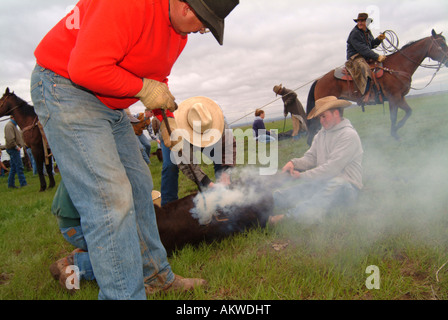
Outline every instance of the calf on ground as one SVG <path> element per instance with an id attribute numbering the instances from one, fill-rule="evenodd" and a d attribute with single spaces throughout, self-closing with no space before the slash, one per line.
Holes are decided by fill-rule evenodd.
<path id="1" fill-rule="evenodd" d="M 205 225 L 200 224 L 190 211 L 194 208 L 194 198 L 197 194 L 193 194 L 176 201 L 169 203 L 162 207 L 155 206 L 155 209 L 159 232 L 161 240 L 167 251 L 168 255 L 172 254 L 174 250 L 179 249 L 188 244 L 196 246 L 204 241 L 208 243 L 228 237 L 236 233 L 240 233 L 251 228 L 261 227 L 265 227 L 273 208 L 273 203 L 272 199 L 267 198 L 263 201 L 254 205 L 228 208 L 227 212 L 233 212 L 230 214 L 223 214 L 213 218 L 209 224 Z"/>

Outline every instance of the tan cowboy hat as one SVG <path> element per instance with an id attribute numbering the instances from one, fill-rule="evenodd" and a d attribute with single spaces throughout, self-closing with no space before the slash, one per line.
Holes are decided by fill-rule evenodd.
<path id="1" fill-rule="evenodd" d="M 344 108 L 348 107 L 352 105 L 352 103 L 346 100 L 340 99 L 334 96 L 329 96 L 319 99 L 315 102 L 315 107 L 312 109 L 307 118 L 309 120 L 317 117 L 326 111 L 331 109 L 340 108 Z"/>
<path id="2" fill-rule="evenodd" d="M 353 20 L 356 22 L 361 21 L 366 21 L 368 18 L 368 14 L 366 13 L 359 13 L 358 16 L 358 18 Z M 371 22 L 373 22 L 373 19 L 371 19 Z"/>
<path id="3" fill-rule="evenodd" d="M 282 90 L 282 84 L 274 86 L 273 90 L 276 94 L 276 97 L 279 93 L 280 95 L 280 91 Z"/>
<path id="4" fill-rule="evenodd" d="M 207 147 L 216 143 L 220 140 L 224 131 L 224 115 L 219 105 L 214 101 L 206 97 L 199 96 L 190 98 L 182 102 L 174 113 L 178 129 L 183 129 L 182 137 L 191 144 L 198 147 Z"/>

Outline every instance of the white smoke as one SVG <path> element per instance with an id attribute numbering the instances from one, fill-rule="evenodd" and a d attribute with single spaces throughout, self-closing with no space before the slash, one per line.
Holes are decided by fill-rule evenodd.
<path id="1" fill-rule="evenodd" d="M 206 224 L 210 223 L 213 217 L 221 214 L 228 215 L 232 215 L 235 208 L 239 207 L 255 205 L 263 201 L 268 194 L 272 194 L 268 180 L 272 181 L 276 178 L 273 176 L 260 176 L 258 168 L 244 167 L 243 168 L 235 169 L 230 172 L 233 179 L 237 178 L 238 182 L 228 186 L 218 183 L 199 194 L 193 199 L 195 206 L 191 211 L 194 218 L 198 219 L 200 224 Z"/>

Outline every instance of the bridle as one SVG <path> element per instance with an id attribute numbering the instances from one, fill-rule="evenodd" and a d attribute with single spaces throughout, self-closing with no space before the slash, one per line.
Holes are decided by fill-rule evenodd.
<path id="1" fill-rule="evenodd" d="M 23 106 L 24 105 L 23 103 L 15 106 L 6 113 L 4 114 L 7 115 L 11 115 L 11 112 Z M 3 100 L 0 106 L 0 110 L 2 108 L 7 101 L 9 97 L 10 97 L 14 94 L 11 93 L 8 93 L 6 97 Z"/>
<path id="2" fill-rule="evenodd" d="M 37 114 L 32 123 L 32 124 L 22 129 L 22 133 L 24 133 L 29 130 L 37 126 L 38 121 L 38 117 Z M 6 113 L 4 114 L 11 116 L 11 113 L 15 110 L 22 107 L 26 104 L 26 101 L 15 106 Z M 1 109 L 7 101 L 9 97 L 10 97 L 14 94 L 10 93 L 3 99 L 3 100 L 1 104 L 0 105 L 0 111 Z M 1 120 L 1 121 L 5 121 L 10 119 L 6 119 L 5 120 Z"/>
<path id="3" fill-rule="evenodd" d="M 422 90 L 426 88 L 431 84 L 435 77 L 442 67 L 448 60 L 448 53 L 444 52 L 442 46 L 439 42 L 441 39 L 443 42 L 443 38 L 439 38 L 437 39 L 433 36 L 430 37 L 431 42 L 426 51 L 424 55 L 422 61 L 425 57 L 429 57 L 431 50 L 435 45 L 442 51 L 443 55 L 441 60 L 438 64 L 434 65 L 430 65 L 422 64 L 405 54 L 402 49 L 397 48 L 393 43 L 386 38 L 390 45 L 392 47 L 399 53 L 411 62 L 416 65 L 428 69 L 434 69 L 436 70 L 427 85 L 420 89 L 418 89 L 411 87 L 410 88 L 414 90 Z M 410 79 L 410 75 L 406 73 L 401 71 L 397 71 L 384 68 L 384 70 L 391 73 L 395 73 L 403 75 Z"/>

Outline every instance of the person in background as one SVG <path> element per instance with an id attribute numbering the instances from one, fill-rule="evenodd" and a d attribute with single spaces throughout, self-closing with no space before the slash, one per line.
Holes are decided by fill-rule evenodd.
<path id="1" fill-rule="evenodd" d="M 277 95 L 281 95 L 284 105 L 284 113 L 285 119 L 290 112 L 293 126 L 293 131 L 292 136 L 295 140 L 300 138 L 302 134 L 306 134 L 307 130 L 306 118 L 306 114 L 302 105 L 298 98 L 296 93 L 293 90 L 283 87 L 281 83 L 280 85 L 274 86 L 273 90 Z"/>
<path id="2" fill-rule="evenodd" d="M 132 115 L 130 110 L 126 109 L 127 116 L 128 116 L 133 127 L 136 136 L 137 136 L 141 153 L 143 158 L 148 165 L 150 164 L 151 147 L 150 143 L 146 137 L 143 133 L 144 129 L 147 127 L 150 122 L 150 119 L 145 119 L 145 114 L 151 112 L 150 110 L 145 110 L 145 113 L 141 113 L 136 115 Z"/>
<path id="3" fill-rule="evenodd" d="M 144 130 L 147 130 L 149 135 L 151 139 L 160 143 L 157 138 L 154 134 L 152 127 L 152 123 L 151 119 L 154 115 L 152 111 L 147 109 L 144 113 L 139 113 L 134 116 L 139 122 L 133 124 L 134 131 L 138 138 L 140 143 L 143 148 L 145 156 L 145 161 L 147 158 L 147 163 L 151 163 L 149 159 L 151 155 L 151 144 L 148 138 L 143 134 Z"/>
<path id="4" fill-rule="evenodd" d="M 4 131 L 5 138 L 6 144 L 6 150 L 10 158 L 10 170 L 8 178 L 8 188 L 15 189 L 19 188 L 15 186 L 15 177 L 17 173 L 20 186 L 21 187 L 27 186 L 27 182 L 24 173 L 24 168 L 20 152 L 22 147 L 26 146 L 25 145 L 21 131 L 18 129 L 17 124 L 12 115 L 10 119 L 5 126 Z"/>
<path id="5" fill-rule="evenodd" d="M 35 160 L 33 155 L 32 152 L 31 148 L 30 148 L 26 146 L 24 148 L 26 151 L 27 155 L 28 155 L 32 170 L 33 170 L 33 175 L 37 175 L 37 168 Z M 45 170 L 45 165 L 44 168 Z"/>
<path id="6" fill-rule="evenodd" d="M 1 152 L 2 152 L 0 149 L 0 177 L 4 177 L 5 176 L 5 172 L 8 172 L 9 170 L 4 164 L 1 159 Z"/>
<path id="7" fill-rule="evenodd" d="M 276 140 L 275 139 L 271 134 L 270 131 L 267 131 L 264 123 L 265 113 L 263 110 L 257 109 L 255 112 L 255 119 L 253 123 L 252 130 L 253 128 L 254 138 L 259 142 L 268 143 Z"/>
<path id="8" fill-rule="evenodd" d="M 206 280 L 184 278 L 174 274 L 159 236 L 151 194 L 153 183 L 149 168 L 142 157 L 134 156 L 140 152 L 137 139 L 124 109 L 140 100 L 146 108 L 161 114 L 163 109 L 169 117 L 176 108 L 175 99 L 168 87 L 168 77 L 174 64 L 186 45 L 190 33 L 203 32 L 208 27 L 222 45 L 225 18 L 240 1 L 188 0 L 123 1 L 119 0 L 80 0 L 72 11 L 51 29 L 35 50 L 37 64 L 31 76 L 31 95 L 36 112 L 47 136 L 69 195 L 81 218 L 81 226 L 89 251 L 89 256 L 99 288 L 98 299 L 146 299 L 146 295 L 159 291 L 178 290 L 189 290 L 205 285 Z M 66 266 L 59 264 L 61 273 L 66 271 Z"/>
<path id="9" fill-rule="evenodd" d="M 348 206 L 354 202 L 363 186 L 362 179 L 362 163 L 363 151 L 361 141 L 358 134 L 348 119 L 343 118 L 343 110 L 352 104 L 348 101 L 340 100 L 333 96 L 329 96 L 316 101 L 316 107 L 308 114 L 308 119 L 319 117 L 322 127 L 315 137 L 310 148 L 302 158 L 296 158 L 291 160 L 283 167 L 282 172 L 302 182 L 294 186 L 274 191 L 274 203 L 277 208 L 287 209 L 287 216 L 296 218 L 308 222 L 320 221 L 331 208 L 339 205 Z M 271 222 L 283 219 L 283 215 L 272 217 Z"/>

